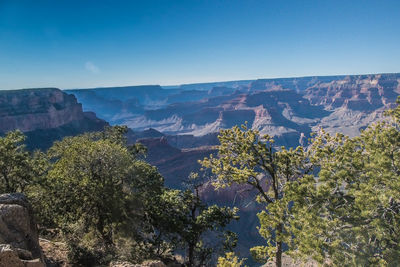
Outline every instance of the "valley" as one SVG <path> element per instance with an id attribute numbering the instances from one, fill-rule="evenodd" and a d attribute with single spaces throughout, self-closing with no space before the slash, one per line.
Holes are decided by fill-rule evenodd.
<path id="1" fill-rule="evenodd" d="M 250 128 L 274 137 L 276 146 L 294 147 L 298 145 L 307 146 L 311 133 L 321 128 L 331 133 L 341 132 L 352 137 L 359 135 L 361 129 L 372 123 L 383 119 L 384 111 L 395 106 L 396 99 L 400 92 L 400 74 L 377 74 L 371 75 L 290 78 L 187 85 L 164 88 L 160 86 L 143 86 L 66 90 L 46 88 L 0 91 L 0 130 L 2 134 L 18 128 L 27 135 L 26 143 L 28 148 L 46 150 L 53 142 L 68 136 L 73 136 L 86 132 L 100 131 L 107 125 L 127 125 L 130 129 L 126 136 L 130 145 L 140 141 L 147 149 L 146 161 L 155 166 L 163 176 L 166 187 L 181 189 L 185 188 L 184 184 L 191 172 L 197 172 L 200 168 L 198 161 L 217 152 L 219 130 L 245 124 Z M 249 257 L 248 248 L 263 242 L 256 229 L 259 223 L 256 214 L 262 210 L 262 206 L 251 201 L 256 195 L 255 191 L 240 185 L 215 191 L 211 184 L 206 183 L 201 190 L 201 198 L 208 203 L 239 207 L 242 220 L 230 224 L 229 229 L 237 232 L 240 239 L 237 250 L 241 255 Z"/>
<path id="2" fill-rule="evenodd" d="M 160 86 L 142 86 L 65 90 L 65 92 L 75 95 L 85 111 L 93 111 L 99 117 L 114 125 L 121 124 L 126 125 L 135 133 L 129 137 L 130 142 L 141 141 L 149 148 L 149 162 L 157 166 L 166 179 L 167 184 L 176 186 L 187 177 L 190 172 L 199 169 L 196 161 L 213 152 L 212 146 L 218 145 L 217 131 L 246 123 L 248 127 L 273 136 L 278 146 L 294 147 L 300 144 L 305 146 L 312 132 L 322 128 L 331 133 L 341 132 L 351 137 L 357 136 L 361 130 L 371 123 L 382 119 L 384 110 L 393 107 L 400 92 L 400 74 L 373 74 L 367 75 L 332 76 L 268 79 L 183 85 L 164 88 Z"/>

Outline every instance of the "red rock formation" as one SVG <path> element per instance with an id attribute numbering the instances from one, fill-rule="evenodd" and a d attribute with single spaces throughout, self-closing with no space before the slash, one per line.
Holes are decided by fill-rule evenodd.
<path id="1" fill-rule="evenodd" d="M 2 91 L 0 94 L 0 132 L 6 132 L 11 130 L 18 129 L 24 132 L 40 129 L 44 129 L 55 128 L 75 120 L 82 120 L 84 117 L 81 104 L 77 103 L 76 99 L 73 95 L 68 95 L 57 89 L 49 88 L 50 89 L 30 90 L 24 90 Z"/>
<path id="2" fill-rule="evenodd" d="M 60 90 L 55 88 L 42 88 L 39 89 L 5 90 L 0 92 L 0 134 L 17 129 L 25 132 L 28 137 L 27 143 L 29 148 L 46 148 L 50 146 L 54 140 L 58 140 L 67 135 L 74 135 L 89 131 L 95 131 L 102 130 L 108 123 L 97 118 L 93 112 L 83 112 L 82 108 L 82 104 L 78 103 L 75 96 L 67 94 Z"/>

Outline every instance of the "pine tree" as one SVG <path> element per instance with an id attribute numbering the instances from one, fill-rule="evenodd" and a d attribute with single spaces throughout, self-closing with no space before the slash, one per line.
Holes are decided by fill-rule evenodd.
<path id="1" fill-rule="evenodd" d="M 233 184 L 249 185 L 258 192 L 257 201 L 265 204 L 265 210 L 258 214 L 260 225 L 259 232 L 267 242 L 266 246 L 259 246 L 251 249 L 252 255 L 260 261 L 275 260 L 277 267 L 282 266 L 283 243 L 291 247 L 292 241 L 292 234 L 289 219 L 291 215 L 291 199 L 287 192 L 293 182 L 306 175 L 311 170 L 301 146 L 294 149 L 287 149 L 283 147 L 278 150 L 274 146 L 274 141 L 269 135 L 261 136 L 257 130 L 248 129 L 245 124 L 241 128 L 236 126 L 231 129 L 221 130 L 219 137 L 220 144 L 218 148 L 218 156 L 206 158 L 200 163 L 206 168 L 210 168 L 215 177 L 214 184 L 216 188 L 229 186 Z"/>

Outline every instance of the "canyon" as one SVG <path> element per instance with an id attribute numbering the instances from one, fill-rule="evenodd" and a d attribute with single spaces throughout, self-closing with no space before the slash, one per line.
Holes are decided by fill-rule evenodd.
<path id="1" fill-rule="evenodd" d="M 340 132 L 350 136 L 355 136 L 369 124 L 383 118 L 384 110 L 393 107 L 400 92 L 400 74 L 373 74 L 369 75 L 329 76 L 252 80 L 182 85 L 164 87 L 155 85 L 64 90 L 53 88 L 47 88 L 0 91 L 0 135 L 14 129 L 22 130 L 27 136 L 26 145 L 31 149 L 47 149 L 56 140 L 85 132 L 102 130 L 105 125 L 126 124 L 131 130 L 128 137 L 130 143 L 140 141 L 148 147 L 147 161 L 159 168 L 168 186 L 179 187 L 191 172 L 200 169 L 197 160 L 216 152 L 218 130 L 246 123 L 251 128 L 274 137 L 277 146 L 283 145 L 293 147 L 300 144 L 306 145 L 311 133 L 322 127 L 330 133 Z"/>
<path id="2" fill-rule="evenodd" d="M 98 116 L 112 124 L 125 124 L 135 131 L 141 131 L 151 128 L 168 135 L 201 137 L 210 134 L 217 133 L 219 129 L 242 124 L 247 121 L 249 127 L 257 129 L 263 134 L 267 133 L 279 139 L 287 145 L 297 145 L 299 136 L 306 136 L 320 127 L 332 132 L 342 131 L 351 136 L 357 135 L 362 128 L 381 117 L 382 111 L 393 106 L 400 91 L 400 74 L 378 74 L 372 75 L 337 76 L 270 79 L 203 84 L 182 85 L 174 87 L 147 86 L 115 87 L 65 91 L 74 94 L 83 105 L 84 110 L 95 112 Z"/>
<path id="3" fill-rule="evenodd" d="M 253 80 L 214 83 L 194 84 L 164 87 L 157 85 L 61 90 L 54 88 L 47 88 L 0 91 L 0 135 L 17 128 L 27 135 L 27 148 L 46 150 L 56 140 L 90 131 L 99 131 L 108 125 L 127 125 L 130 129 L 127 135 L 129 143 L 141 142 L 148 150 L 146 161 L 156 166 L 165 179 L 166 186 L 173 188 L 184 188 L 183 183 L 191 173 L 200 170 L 199 160 L 217 152 L 219 130 L 245 124 L 251 128 L 274 137 L 277 147 L 281 146 L 294 147 L 298 145 L 306 146 L 312 133 L 322 128 L 331 133 L 341 132 L 349 136 L 355 136 L 368 125 L 384 118 L 384 111 L 395 106 L 397 98 L 400 93 L 400 74 L 373 74 L 367 75 L 309 77 Z M 238 187 L 216 191 L 208 184 L 202 188 L 201 196 L 206 202 L 239 207 L 242 220 L 231 224 L 230 228 L 239 234 L 238 250 L 248 258 L 248 248 L 263 242 L 257 231 L 258 220 L 256 213 L 263 208 L 253 202 L 255 192 Z"/>
<path id="4" fill-rule="evenodd" d="M 85 111 L 92 111 L 112 125 L 121 124 L 127 125 L 135 133 L 130 136 L 131 143 L 138 141 L 145 143 L 149 150 L 148 161 L 159 168 L 166 180 L 167 185 L 176 186 L 189 175 L 191 170 L 196 171 L 199 167 L 196 161 L 215 151 L 213 147 L 218 144 L 218 130 L 246 123 L 248 127 L 259 130 L 261 134 L 268 134 L 274 137 L 277 146 L 284 145 L 290 147 L 307 144 L 310 134 L 322 128 L 331 133 L 341 132 L 349 136 L 355 136 L 368 125 L 383 118 L 384 110 L 393 107 L 400 92 L 400 74 L 371 74 L 365 75 L 331 76 L 267 79 L 181 85 L 164 87 L 156 85 L 65 90 L 65 92 L 75 95 Z"/>

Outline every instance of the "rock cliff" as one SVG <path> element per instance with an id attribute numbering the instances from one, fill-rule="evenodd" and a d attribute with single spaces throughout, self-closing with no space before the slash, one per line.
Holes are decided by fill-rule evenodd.
<path id="1" fill-rule="evenodd" d="M 17 129 L 23 131 L 28 137 L 27 143 L 29 148 L 47 148 L 51 145 L 53 141 L 58 140 L 65 136 L 79 134 L 88 131 L 93 131 L 102 130 L 107 124 L 105 121 L 98 119 L 94 113 L 90 112 L 83 112 L 82 108 L 82 104 L 78 103 L 74 95 L 67 94 L 60 90 L 55 88 L 42 88 L 38 89 L 6 90 L 0 91 L 0 133 L 5 133 Z"/>

